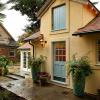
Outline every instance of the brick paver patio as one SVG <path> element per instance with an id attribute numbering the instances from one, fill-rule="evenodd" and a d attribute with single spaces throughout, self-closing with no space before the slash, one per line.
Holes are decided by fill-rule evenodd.
<path id="1" fill-rule="evenodd" d="M 55 85 L 49 84 L 48 86 L 42 87 L 38 85 L 33 84 L 31 79 L 24 79 L 22 80 L 18 80 L 4 83 L 2 84 L 1 82 L 0 86 L 3 87 L 3 88 L 8 90 L 12 92 L 13 93 L 17 94 L 17 95 L 26 99 L 27 100 L 95 100 L 97 99 L 89 96 L 84 96 L 83 98 L 77 97 L 73 95 L 71 90 L 66 88 L 60 87 Z"/>

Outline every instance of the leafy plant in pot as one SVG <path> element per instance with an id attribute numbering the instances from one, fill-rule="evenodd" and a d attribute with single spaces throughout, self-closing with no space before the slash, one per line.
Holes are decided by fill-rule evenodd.
<path id="1" fill-rule="evenodd" d="M 88 57 L 87 56 L 83 56 L 77 59 L 76 56 L 77 55 L 73 55 L 71 62 L 70 60 L 68 64 L 69 68 L 69 74 L 70 72 L 72 76 L 73 88 L 73 94 L 77 96 L 84 96 L 85 84 L 86 77 L 90 75 L 91 73 L 92 75 L 92 72 L 90 62 Z"/>
<path id="2" fill-rule="evenodd" d="M 41 56 L 37 58 L 33 57 L 35 58 L 30 58 L 29 61 L 29 65 L 31 68 L 32 76 L 33 82 L 35 82 L 36 83 L 38 79 L 38 74 L 41 70 L 41 68 L 43 65 L 45 61 L 46 57 L 41 55 Z"/>
<path id="3" fill-rule="evenodd" d="M 0 75 L 7 75 L 8 73 L 8 66 L 10 62 L 8 58 L 7 57 L 2 55 L 1 57 L 0 55 Z"/>

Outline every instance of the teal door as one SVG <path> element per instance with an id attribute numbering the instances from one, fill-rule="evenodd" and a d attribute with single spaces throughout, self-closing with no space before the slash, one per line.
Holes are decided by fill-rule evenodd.
<path id="1" fill-rule="evenodd" d="M 64 82 L 66 81 L 66 69 L 65 65 L 66 59 L 66 49 L 65 42 L 56 42 L 54 43 L 53 44 L 53 78 L 55 81 Z"/>

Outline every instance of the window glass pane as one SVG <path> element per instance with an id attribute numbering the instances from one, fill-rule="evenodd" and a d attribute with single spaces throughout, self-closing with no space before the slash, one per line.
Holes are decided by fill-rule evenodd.
<path id="1" fill-rule="evenodd" d="M 100 44 L 100 40 L 99 39 L 97 43 L 98 43 L 99 46 Z"/>
<path id="2" fill-rule="evenodd" d="M 64 48 L 63 53 L 63 55 L 66 55 L 66 52 Z"/>
<path id="3" fill-rule="evenodd" d="M 58 16 L 60 16 L 59 21 L 60 21 L 59 24 L 60 26 L 59 27 L 60 29 L 64 29 L 65 28 L 66 20 L 66 19 L 65 6 L 61 6 L 63 7 L 60 7 L 59 12 L 60 15 Z"/>
<path id="4" fill-rule="evenodd" d="M 63 56 L 63 61 L 66 61 L 66 56 Z"/>
<path id="5" fill-rule="evenodd" d="M 10 49 L 9 54 L 9 56 L 15 56 L 15 53 L 14 49 Z"/>
<path id="6" fill-rule="evenodd" d="M 97 43 L 97 63 L 100 63 L 100 40 L 98 40 Z"/>
<path id="7" fill-rule="evenodd" d="M 58 55 L 59 54 L 59 50 L 56 50 L 56 55 Z"/>
<path id="8" fill-rule="evenodd" d="M 54 25 L 53 29 L 55 30 L 59 29 L 59 19 L 58 21 L 59 17 L 59 8 L 55 8 L 53 14 L 53 18 L 54 16 L 53 21 L 53 27 Z"/>
<path id="9" fill-rule="evenodd" d="M 53 16 L 52 21 L 53 19 L 52 23 L 53 21 L 53 28 L 52 26 L 53 30 L 65 29 L 66 25 L 66 18 L 65 5 L 59 7 L 53 8 Z"/>

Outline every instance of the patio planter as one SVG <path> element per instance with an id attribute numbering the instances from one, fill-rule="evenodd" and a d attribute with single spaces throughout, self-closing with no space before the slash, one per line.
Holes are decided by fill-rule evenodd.
<path id="1" fill-rule="evenodd" d="M 85 77 L 84 74 L 81 78 L 81 80 L 77 81 L 79 82 L 75 81 L 72 77 L 73 85 L 73 94 L 77 96 L 84 96 L 85 92 L 84 93 L 85 87 Z M 73 78 L 73 75 L 72 76 Z"/>
<path id="2" fill-rule="evenodd" d="M 92 74 L 92 72 L 91 65 L 87 56 L 83 56 L 79 58 L 76 58 L 76 55 L 73 55 L 73 59 L 69 62 L 68 66 L 70 67 L 69 70 L 69 74 L 71 72 L 72 77 L 73 89 L 73 94 L 77 96 L 84 96 L 85 92 L 84 94 L 85 86 L 85 81 L 86 77 L 87 77 Z"/>
<path id="3" fill-rule="evenodd" d="M 36 66 L 32 67 L 31 66 L 31 70 L 33 83 L 36 83 L 38 79 L 38 75 L 37 75 L 39 71 L 38 67 Z"/>
<path id="4" fill-rule="evenodd" d="M 38 74 L 41 70 L 41 68 L 45 61 L 45 57 L 43 56 L 38 57 L 40 58 L 30 58 L 29 63 L 30 68 L 31 66 L 31 70 L 33 82 L 37 83 L 38 81 Z"/>

